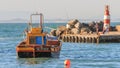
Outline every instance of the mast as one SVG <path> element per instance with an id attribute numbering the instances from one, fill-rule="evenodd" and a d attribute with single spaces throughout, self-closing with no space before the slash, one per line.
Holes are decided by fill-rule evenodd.
<path id="1" fill-rule="evenodd" d="M 43 23 L 43 15 L 44 14 L 40 13 L 40 28 L 43 29 L 42 25 Z"/>

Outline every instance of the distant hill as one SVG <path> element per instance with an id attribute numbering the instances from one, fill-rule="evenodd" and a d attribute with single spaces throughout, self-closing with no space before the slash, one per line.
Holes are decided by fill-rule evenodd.
<path id="1" fill-rule="evenodd" d="M 23 19 L 19 18 L 14 18 L 16 19 L 6 20 L 0 20 L 0 23 L 26 23 L 28 20 Z"/>
<path id="2" fill-rule="evenodd" d="M 19 18 L 14 18 L 16 19 L 4 20 L 0 20 L 0 23 L 28 23 L 29 21 L 30 20 Z M 70 20 L 72 19 L 45 19 L 44 22 L 47 23 L 66 23 Z M 85 23 L 93 21 L 100 21 L 100 19 L 77 19 L 81 22 L 84 22 Z M 111 21 L 114 22 L 119 22 L 119 21 L 118 17 L 117 19 Z M 39 20 L 33 20 L 34 24 L 36 22 L 39 22 Z M 102 21 L 102 20 L 101 19 L 101 21 Z"/>

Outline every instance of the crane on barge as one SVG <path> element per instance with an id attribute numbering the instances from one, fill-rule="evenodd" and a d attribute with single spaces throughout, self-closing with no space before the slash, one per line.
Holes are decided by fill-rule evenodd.
<path id="1" fill-rule="evenodd" d="M 49 36 L 48 36 L 46 32 L 43 32 L 43 25 L 42 27 L 43 21 L 43 15 L 41 12 L 40 14 L 36 13 L 37 14 L 31 14 L 30 19 L 29 28 L 26 32 L 26 36 L 25 40 L 24 40 L 18 44 L 16 48 L 17 56 L 20 58 L 29 58 L 44 57 L 59 57 L 60 52 L 61 48 L 61 43 L 60 39 L 59 41 L 57 37 Z M 40 16 L 40 21 L 39 25 L 41 25 L 37 27 L 33 27 L 32 24 L 32 17 L 35 16 Z"/>

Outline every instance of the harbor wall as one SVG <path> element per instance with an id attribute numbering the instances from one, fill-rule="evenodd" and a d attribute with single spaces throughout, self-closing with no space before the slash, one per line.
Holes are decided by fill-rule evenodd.
<path id="1" fill-rule="evenodd" d="M 83 43 L 102 43 L 115 42 L 119 43 L 120 41 L 120 34 L 117 32 L 114 33 L 113 31 L 112 34 L 113 32 L 112 36 L 111 34 L 101 35 L 94 35 L 96 34 L 88 35 L 74 35 L 68 34 L 64 35 L 63 34 L 61 38 L 63 42 L 70 42 Z M 116 35 L 115 36 L 116 33 L 118 34 Z"/>

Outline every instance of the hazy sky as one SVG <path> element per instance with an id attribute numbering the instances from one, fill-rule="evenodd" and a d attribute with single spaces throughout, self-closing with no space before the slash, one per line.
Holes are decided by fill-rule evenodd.
<path id="1" fill-rule="evenodd" d="M 62 19 L 66 19 L 70 18 L 69 19 L 73 18 L 80 19 L 98 19 L 102 20 L 103 18 L 104 11 L 104 7 L 107 3 L 108 4 L 110 5 L 110 9 L 111 17 L 113 20 L 117 20 L 116 19 L 120 20 L 120 0 L 0 0 L 0 20 L 6 20 L 10 19 L 19 18 L 28 19 L 30 14 L 33 13 L 38 12 L 42 12 L 44 15 L 46 19 L 58 19 L 58 18 Z"/>

